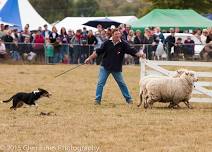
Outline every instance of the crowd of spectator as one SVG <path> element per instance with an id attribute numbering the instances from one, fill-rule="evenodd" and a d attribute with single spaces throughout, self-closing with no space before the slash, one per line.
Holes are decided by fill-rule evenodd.
<path id="1" fill-rule="evenodd" d="M 101 25 L 97 25 L 97 30 L 94 32 L 85 28 L 74 31 L 70 29 L 68 30 L 62 27 L 59 31 L 54 25 L 50 31 L 47 25 L 40 27 L 36 30 L 30 31 L 29 28 L 30 25 L 25 25 L 24 30 L 20 31 L 16 29 L 12 29 L 7 25 L 0 24 L 0 58 L 7 60 L 11 59 L 16 61 L 33 62 L 42 64 L 47 63 L 53 63 L 51 64 L 62 63 L 67 64 L 71 63 L 75 64 L 82 63 L 95 49 L 100 47 L 103 42 L 110 39 L 112 31 L 117 27 L 112 26 L 104 30 Z M 146 58 L 150 60 L 161 59 L 163 54 L 160 52 L 160 48 L 165 51 L 165 57 L 169 60 L 177 60 L 181 57 L 186 58 L 192 57 L 195 53 L 194 48 L 195 43 L 189 35 L 184 42 L 181 37 L 176 38 L 174 33 L 188 33 L 192 31 L 179 31 L 179 28 L 172 28 L 167 31 L 165 30 L 161 31 L 159 27 L 153 27 L 145 28 L 144 31 L 139 30 L 133 31 L 129 25 L 121 24 L 118 28 L 122 35 L 122 40 L 126 41 L 129 43 L 139 51 L 143 51 L 146 55 Z M 212 28 L 202 29 L 204 30 L 196 29 L 192 33 L 195 37 L 199 39 L 202 45 L 206 45 L 200 55 L 203 59 L 208 59 L 212 58 Z M 124 63 L 126 64 L 139 62 L 137 58 L 126 55 Z M 95 60 L 98 65 L 101 61 L 101 56 Z M 164 33 L 170 33 L 166 38 Z"/>

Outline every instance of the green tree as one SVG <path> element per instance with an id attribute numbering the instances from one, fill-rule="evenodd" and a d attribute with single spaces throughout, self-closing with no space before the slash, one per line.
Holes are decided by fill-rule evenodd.
<path id="1" fill-rule="evenodd" d="M 64 17 L 68 16 L 72 16 L 73 14 L 73 10 L 74 4 L 73 0 L 53 0 L 30 0 L 30 2 L 33 6 L 38 12 L 41 16 L 45 18 L 48 22 L 52 22 L 63 19 Z"/>
<path id="2" fill-rule="evenodd" d="M 74 8 L 74 15 L 77 16 L 95 16 L 96 12 L 97 9 L 98 11 L 99 6 L 96 0 L 79 0 L 77 1 L 76 2 Z"/>
<path id="3" fill-rule="evenodd" d="M 198 12 L 201 13 L 207 13 L 212 11 L 212 0 L 191 0 L 193 1 L 187 0 L 143 0 L 146 2 L 151 4 L 150 6 L 145 9 L 140 10 L 138 14 L 140 16 L 141 16 L 147 13 L 153 9 L 155 8 L 159 8 L 166 9 L 164 8 L 175 9 L 193 9 Z"/>

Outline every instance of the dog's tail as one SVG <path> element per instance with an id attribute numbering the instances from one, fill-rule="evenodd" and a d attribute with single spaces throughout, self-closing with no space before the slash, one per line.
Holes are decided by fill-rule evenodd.
<path id="1" fill-rule="evenodd" d="M 9 102 L 15 97 L 13 96 L 9 99 L 1 102 L 5 103 Z"/>

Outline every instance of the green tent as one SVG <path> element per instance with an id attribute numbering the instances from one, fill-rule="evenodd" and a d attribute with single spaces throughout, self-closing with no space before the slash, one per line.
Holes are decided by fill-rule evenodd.
<path id="1" fill-rule="evenodd" d="M 147 27 L 161 27 L 161 29 L 168 29 L 172 27 L 179 27 L 180 29 L 181 30 L 192 29 L 192 30 L 197 28 L 204 29 L 202 28 L 212 27 L 212 21 L 202 16 L 193 10 L 187 10 L 169 9 L 155 9 L 149 13 L 131 24 L 133 29 L 135 30 L 138 29 L 142 30 Z"/>

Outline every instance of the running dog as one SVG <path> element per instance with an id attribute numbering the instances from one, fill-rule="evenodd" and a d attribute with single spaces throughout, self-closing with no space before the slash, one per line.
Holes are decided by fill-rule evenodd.
<path id="1" fill-rule="evenodd" d="M 18 108 L 22 107 L 24 103 L 28 105 L 33 105 L 37 106 L 36 105 L 35 101 L 42 97 L 48 97 L 48 98 L 52 95 L 47 91 L 43 89 L 39 88 L 37 88 L 39 89 L 30 93 L 20 92 L 12 96 L 10 99 L 3 101 L 4 103 L 11 102 L 9 101 L 13 100 L 13 105 L 9 108 L 12 109 L 16 110 Z"/>

